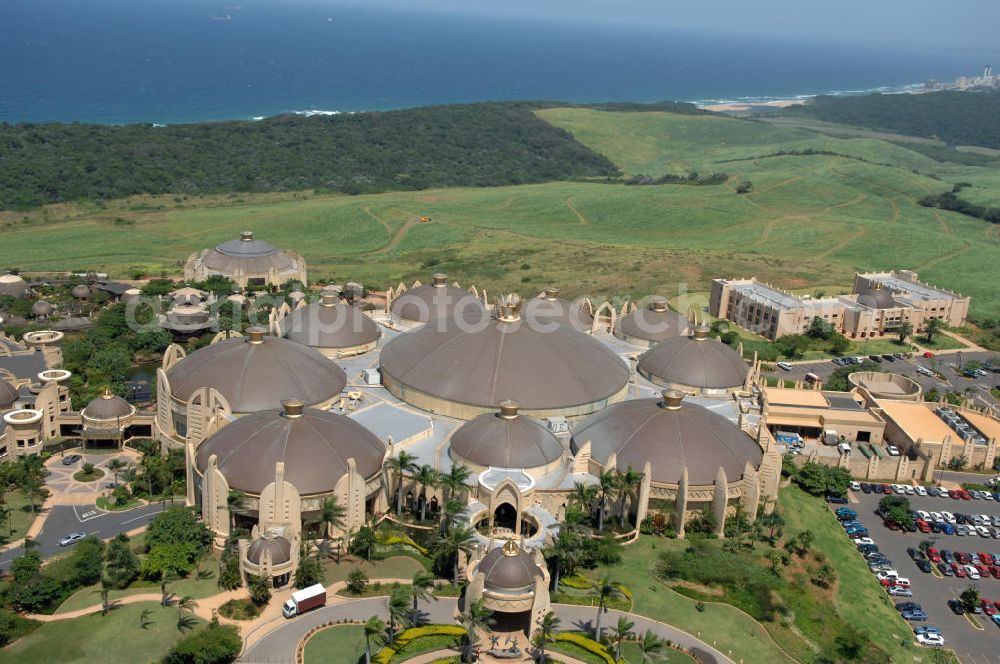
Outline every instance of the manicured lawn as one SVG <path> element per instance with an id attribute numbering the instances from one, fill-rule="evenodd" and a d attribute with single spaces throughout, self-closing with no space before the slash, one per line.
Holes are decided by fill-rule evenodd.
<path id="1" fill-rule="evenodd" d="M 9 518 L 0 520 L 0 545 L 20 539 L 24 537 L 38 513 L 31 510 L 31 506 L 26 496 L 21 491 L 8 491 L 3 496 L 4 502 L 10 511 Z"/>
<path id="2" fill-rule="evenodd" d="M 688 654 L 673 648 L 665 648 L 659 652 L 659 657 L 654 660 L 657 664 L 695 664 L 696 660 Z M 636 642 L 626 642 L 622 648 L 622 655 L 623 659 L 631 664 L 642 664 L 642 653 Z"/>
<path id="3" fill-rule="evenodd" d="M 141 504 L 140 500 L 136 498 L 129 498 L 125 504 L 120 506 L 115 504 L 113 500 L 109 500 L 107 497 L 102 496 L 97 498 L 96 502 L 96 506 L 101 509 L 108 511 L 122 511 L 134 508 Z"/>
<path id="4" fill-rule="evenodd" d="M 104 477 L 104 471 L 99 468 L 94 468 L 89 472 L 83 469 L 76 471 L 73 475 L 73 479 L 80 482 L 92 482 Z"/>
<path id="5" fill-rule="evenodd" d="M 304 664 L 357 664 L 364 654 L 365 644 L 364 630 L 362 626 L 356 625 L 340 625 L 327 628 L 313 635 L 307 643 L 304 652 Z M 371 651 L 373 655 L 380 649 L 374 643 Z"/>
<path id="6" fill-rule="evenodd" d="M 323 564 L 327 583 L 333 583 L 346 580 L 349 574 L 355 569 L 361 569 L 372 580 L 384 578 L 411 579 L 417 572 L 425 569 L 423 565 L 413 558 L 405 556 L 394 556 L 383 560 L 369 561 L 351 556 L 343 556 L 339 565 L 332 559 L 325 560 Z"/>
<path id="7" fill-rule="evenodd" d="M 159 661 L 182 635 L 177 626 L 177 608 L 161 608 L 157 603 L 143 603 L 121 606 L 104 617 L 99 614 L 68 620 L 46 623 L 29 635 L 0 651 L 0 661 L 21 664 L 90 664 L 97 662 L 104 664 L 135 664 L 141 662 Z M 152 622 L 145 630 L 140 627 L 140 617 L 143 609 L 149 609 Z"/>
<path id="8" fill-rule="evenodd" d="M 968 347 L 967 345 L 952 337 L 944 334 L 939 333 L 934 336 L 933 341 L 929 342 L 925 336 L 921 334 L 914 338 L 914 341 L 923 347 L 934 350 L 944 350 L 959 349 Z"/>

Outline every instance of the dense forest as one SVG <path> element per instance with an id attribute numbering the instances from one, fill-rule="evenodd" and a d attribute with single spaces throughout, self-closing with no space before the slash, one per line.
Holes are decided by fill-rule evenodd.
<path id="1" fill-rule="evenodd" d="M 784 113 L 810 116 L 820 120 L 916 136 L 936 138 L 952 144 L 1000 148 L 1000 92 L 968 92 L 947 91 L 925 94 L 876 94 L 861 96 L 822 96 L 814 98 L 807 104 L 786 109 Z"/>
<path id="2" fill-rule="evenodd" d="M 574 140 L 570 134 L 539 119 L 531 109 L 558 104 L 547 102 L 455 105 L 330 116 L 279 116 L 259 121 L 237 121 L 166 126 L 139 125 L 29 124 L 0 124 L 0 209 L 22 209 L 48 203 L 87 199 L 102 200 L 144 193 L 209 193 L 278 191 L 317 188 L 352 193 L 418 189 L 443 186 L 493 186 L 618 175 L 616 167 L 607 159 Z M 627 105 L 630 110 L 648 109 L 698 112 L 693 106 L 666 102 L 649 106 Z"/>

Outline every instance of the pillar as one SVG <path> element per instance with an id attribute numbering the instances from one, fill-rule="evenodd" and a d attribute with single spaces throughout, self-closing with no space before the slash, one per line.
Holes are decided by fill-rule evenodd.
<path id="1" fill-rule="evenodd" d="M 679 538 L 683 538 L 685 533 L 685 515 L 687 510 L 688 500 L 689 477 L 686 465 L 683 470 L 681 480 L 678 486 L 675 511 L 675 528 Z"/>
<path id="2" fill-rule="evenodd" d="M 716 534 L 719 538 L 725 538 L 724 530 L 728 497 L 728 481 L 724 470 L 720 465 L 715 482 L 714 489 L 712 508 L 717 521 Z"/>
<path id="3" fill-rule="evenodd" d="M 645 519 L 648 512 L 648 508 L 651 486 L 651 476 L 652 472 L 650 462 L 645 463 L 642 473 L 642 478 L 639 490 L 636 518 L 637 527 Z"/>
<path id="4" fill-rule="evenodd" d="M 749 519 L 752 521 L 756 520 L 758 514 L 760 501 L 760 484 L 758 473 L 748 461 L 745 466 L 744 473 L 742 480 L 742 489 L 740 501 L 743 512 L 747 514 Z"/>

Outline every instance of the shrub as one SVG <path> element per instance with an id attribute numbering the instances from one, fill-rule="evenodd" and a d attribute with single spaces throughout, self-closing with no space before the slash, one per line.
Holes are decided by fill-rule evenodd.
<path id="1" fill-rule="evenodd" d="M 450 637 L 457 643 L 467 634 L 466 630 L 462 627 L 454 625 L 426 625 L 405 630 L 397 635 L 391 644 L 380 651 L 372 657 L 372 664 L 390 664 L 391 660 L 404 648 L 420 638 L 443 636 Z"/>
<path id="2" fill-rule="evenodd" d="M 228 625 L 223 626 L 214 621 L 206 628 L 186 636 L 179 641 L 169 653 L 165 660 L 167 664 L 225 664 L 235 661 L 242 648 L 242 640 L 236 627 Z"/>
<path id="3" fill-rule="evenodd" d="M 346 583 L 347 589 L 354 594 L 360 594 L 364 592 L 370 580 L 362 569 L 354 569 L 348 575 Z"/>
<path id="4" fill-rule="evenodd" d="M 601 658 L 608 664 L 616 664 L 614 658 L 608 652 L 606 647 L 593 639 L 578 633 L 570 632 L 560 632 L 555 637 L 555 642 L 562 642 L 571 643 Z"/>
<path id="5" fill-rule="evenodd" d="M 581 590 L 588 590 L 594 586 L 594 584 L 590 579 L 580 574 L 562 576 L 560 580 L 560 585 L 564 585 L 570 588 Z"/>

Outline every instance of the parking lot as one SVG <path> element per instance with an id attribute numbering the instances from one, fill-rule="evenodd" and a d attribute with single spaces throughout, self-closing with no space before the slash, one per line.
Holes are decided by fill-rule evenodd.
<path id="1" fill-rule="evenodd" d="M 907 553 L 908 548 L 916 548 L 924 540 L 931 541 L 934 548 L 953 551 L 1000 553 L 1000 539 L 915 532 L 895 531 L 885 527 L 875 511 L 883 494 L 852 492 L 850 507 L 858 512 L 858 518 L 868 529 L 879 550 L 887 556 L 901 576 L 910 578 L 913 598 L 891 598 L 892 602 L 911 601 L 919 603 L 928 616 L 927 622 L 913 622 L 912 626 L 933 625 L 939 628 L 946 641 L 946 646 L 954 649 L 962 662 L 988 663 L 1000 663 L 1000 628 L 985 615 L 976 616 L 983 627 L 981 631 L 974 628 L 964 616 L 956 615 L 947 607 L 947 601 L 957 596 L 971 584 L 979 585 L 981 597 L 1000 601 L 1000 579 L 989 577 L 974 581 L 952 577 L 940 578 L 934 574 L 922 573 Z M 963 501 L 949 497 L 907 496 L 914 510 L 975 514 L 1000 515 L 1000 504 L 995 501 L 977 500 Z M 872 583 L 878 583 L 873 574 Z"/>

